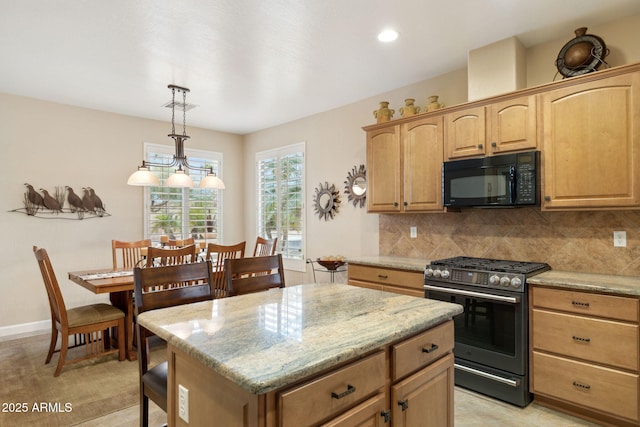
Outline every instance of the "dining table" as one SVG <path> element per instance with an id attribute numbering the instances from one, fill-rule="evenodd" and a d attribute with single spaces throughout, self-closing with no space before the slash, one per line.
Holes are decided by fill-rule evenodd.
<path id="1" fill-rule="evenodd" d="M 107 268 L 79 271 L 69 272 L 68 276 L 71 281 L 87 289 L 95 294 L 108 294 L 112 305 L 122 310 L 125 314 L 125 341 L 126 345 L 125 352 L 126 358 L 131 361 L 137 359 L 137 354 L 134 349 L 133 336 L 134 319 L 133 300 L 134 283 L 133 270 Z"/>

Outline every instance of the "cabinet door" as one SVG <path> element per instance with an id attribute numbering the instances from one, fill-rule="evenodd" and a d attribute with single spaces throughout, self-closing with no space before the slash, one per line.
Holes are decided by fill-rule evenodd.
<path id="1" fill-rule="evenodd" d="M 489 144 L 488 151 L 493 154 L 520 150 L 535 149 L 537 144 L 536 101 L 535 95 L 531 95 L 505 101 L 494 103 L 487 106 L 489 120 L 487 121 L 488 127 L 487 141 Z"/>
<path id="2" fill-rule="evenodd" d="M 401 168 L 399 126 L 391 126 L 367 133 L 367 155 L 368 181 L 367 196 L 368 212 L 400 212 L 401 208 Z"/>
<path id="3" fill-rule="evenodd" d="M 445 115 L 445 124 L 446 128 L 445 141 L 448 159 L 472 156 L 485 155 L 485 149 L 486 129 L 485 118 L 485 106 L 462 110 Z"/>
<path id="4" fill-rule="evenodd" d="M 367 400 L 361 404 L 343 414 L 327 423 L 321 425 L 321 427 L 382 427 L 389 424 L 386 416 L 388 408 L 386 407 L 387 403 L 386 393 L 379 393 L 379 394 Z"/>
<path id="5" fill-rule="evenodd" d="M 640 130 L 640 92 L 640 73 L 636 73 L 617 76 L 576 85 L 543 93 L 540 98 L 543 123 L 543 157 L 542 168 L 544 180 L 542 209 L 640 207 L 639 157 Z"/>
<path id="6" fill-rule="evenodd" d="M 453 353 L 446 356 L 413 375 L 391 387 L 392 427 L 410 427 L 415 426 L 432 427 L 454 426 L 454 380 Z"/>
<path id="7" fill-rule="evenodd" d="M 442 211 L 442 172 L 443 150 L 443 116 L 437 116 L 414 121 L 402 125 L 401 133 L 403 141 L 403 162 L 404 174 L 403 197 L 403 211 Z"/>

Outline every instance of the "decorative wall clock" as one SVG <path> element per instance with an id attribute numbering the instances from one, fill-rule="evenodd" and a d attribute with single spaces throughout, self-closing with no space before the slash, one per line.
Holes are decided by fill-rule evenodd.
<path id="1" fill-rule="evenodd" d="M 576 37 L 565 44 L 560 51 L 556 60 L 556 66 L 559 73 L 565 77 L 573 77 L 595 71 L 605 62 L 604 59 L 608 54 L 608 50 L 604 42 L 600 37 L 590 34 L 586 34 L 587 27 L 582 27 L 575 30 Z"/>
<path id="2" fill-rule="evenodd" d="M 325 221 L 334 218 L 338 211 L 340 200 L 339 191 L 335 190 L 335 185 L 328 186 L 330 185 L 326 181 L 323 187 L 322 182 L 315 190 L 315 196 L 313 201 L 315 213 L 319 215 L 319 219 L 325 219 Z"/>

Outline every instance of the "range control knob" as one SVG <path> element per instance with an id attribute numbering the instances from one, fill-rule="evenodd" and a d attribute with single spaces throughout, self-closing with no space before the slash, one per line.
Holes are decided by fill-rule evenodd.
<path id="1" fill-rule="evenodd" d="M 504 276 L 505 277 L 500 278 L 500 285 L 503 286 L 509 286 L 511 282 L 511 281 L 508 277 Z"/>
<path id="2" fill-rule="evenodd" d="M 434 270 L 431 268 L 427 268 L 425 271 L 425 276 L 430 277 L 432 277 L 434 274 Z"/>
<path id="3" fill-rule="evenodd" d="M 446 269 L 441 272 L 441 277 L 445 279 L 449 277 L 450 276 L 450 272 Z"/>
<path id="4" fill-rule="evenodd" d="M 511 287 L 515 288 L 519 288 L 521 286 L 522 282 L 520 278 L 514 277 L 516 278 L 511 279 L 511 283 L 510 281 Z"/>
<path id="5" fill-rule="evenodd" d="M 500 279 L 499 276 L 494 274 L 489 277 L 489 283 L 493 285 L 497 285 L 500 283 Z"/>
<path id="6" fill-rule="evenodd" d="M 433 276 L 436 277 L 440 277 L 441 275 L 441 271 L 439 269 L 435 269 L 433 273 Z"/>

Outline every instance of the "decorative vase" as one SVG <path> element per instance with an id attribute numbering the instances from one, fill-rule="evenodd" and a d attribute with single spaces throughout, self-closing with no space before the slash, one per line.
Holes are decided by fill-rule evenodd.
<path id="1" fill-rule="evenodd" d="M 428 101 L 429 99 L 429 103 L 425 108 L 426 112 L 428 112 L 436 110 L 441 108 L 444 107 L 444 104 L 438 102 L 438 96 L 429 96 Z"/>
<path id="2" fill-rule="evenodd" d="M 408 98 L 410 99 L 405 99 L 405 106 L 401 108 L 400 109 L 400 113 L 402 117 L 407 117 L 412 116 L 419 112 L 421 108 L 414 105 L 415 99 Z"/>
<path id="3" fill-rule="evenodd" d="M 385 101 L 381 101 L 379 109 L 374 111 L 373 114 L 376 119 L 378 123 L 388 122 L 393 116 L 395 110 L 388 108 L 389 102 Z"/>

